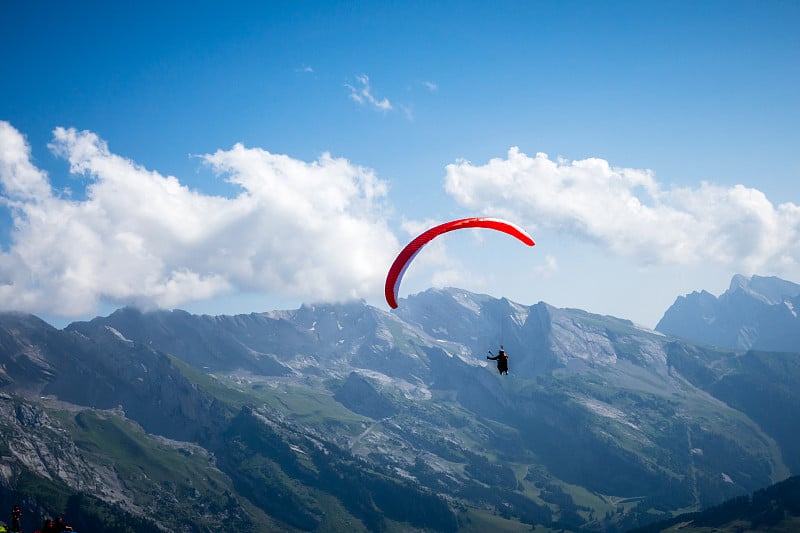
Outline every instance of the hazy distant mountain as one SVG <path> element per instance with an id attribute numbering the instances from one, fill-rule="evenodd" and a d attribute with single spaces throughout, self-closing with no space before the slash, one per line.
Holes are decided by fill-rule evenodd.
<path id="1" fill-rule="evenodd" d="M 249 531 L 425 529 L 430 531 L 495 530 L 522 524 L 612 532 L 669 516 L 672 510 L 704 507 L 766 486 L 800 470 L 800 387 L 800 356 L 771 352 L 732 353 L 643 329 L 626 320 L 538 303 L 530 306 L 456 289 L 429 290 L 401 301 L 397 312 L 388 313 L 360 302 L 303 306 L 299 309 L 237 316 L 199 316 L 179 311 L 141 312 L 130 308 L 58 331 L 30 315 L 0 314 L 0 384 L 8 410 L 0 422 L 0 498 L 35 483 L 61 484 L 72 498 L 93 496 L 121 514 L 176 531 L 215 531 L 223 525 Z M 510 355 L 510 376 L 499 376 L 485 354 L 503 344 Z M 30 514 L 58 508 L 58 501 L 46 501 L 39 491 Z M 37 457 L 58 457 L 63 447 L 69 464 L 40 467 Z M 163 516 L 148 516 L 148 502 L 170 499 Z M 21 418 L 41 423 L 21 425 L 17 410 L 35 414 Z M 45 433 L 60 436 L 48 445 Z"/>
<path id="2" fill-rule="evenodd" d="M 774 277 L 753 276 L 749 279 L 736 274 L 732 279 L 729 289 L 717 298 L 706 291 L 692 293 L 678 298 L 655 327 L 657 331 L 694 341 L 727 348 L 745 350 L 750 349 L 800 352 L 800 285 Z"/>

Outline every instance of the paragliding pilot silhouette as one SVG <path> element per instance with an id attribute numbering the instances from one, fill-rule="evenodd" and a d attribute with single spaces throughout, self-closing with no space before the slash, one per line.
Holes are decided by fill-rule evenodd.
<path id="1" fill-rule="evenodd" d="M 22 512 L 19 505 L 14 505 L 12 509 L 12 525 L 10 531 L 13 532 L 21 532 L 20 520 Z"/>
<path id="2" fill-rule="evenodd" d="M 488 360 L 496 360 L 498 372 L 502 375 L 503 374 L 508 375 L 508 356 L 501 345 L 500 349 L 495 357 L 490 350 L 488 353 L 492 355 L 487 357 Z"/>

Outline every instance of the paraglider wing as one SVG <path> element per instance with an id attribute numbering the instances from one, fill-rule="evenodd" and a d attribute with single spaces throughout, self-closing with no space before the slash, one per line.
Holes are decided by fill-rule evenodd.
<path id="1" fill-rule="evenodd" d="M 427 230 L 411 241 L 398 255 L 389 270 L 385 285 L 385 298 L 391 308 L 397 308 L 397 297 L 400 284 L 406 270 L 418 252 L 429 242 L 441 234 L 462 228 L 486 228 L 503 232 L 516 238 L 529 246 L 534 246 L 534 241 L 523 229 L 509 222 L 494 218 L 472 217 L 444 223 Z"/>

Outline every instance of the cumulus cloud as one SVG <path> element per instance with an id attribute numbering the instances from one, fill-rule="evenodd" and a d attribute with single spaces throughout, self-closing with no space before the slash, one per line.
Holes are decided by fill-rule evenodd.
<path id="1" fill-rule="evenodd" d="M 504 158 L 496 158 L 481 166 L 462 160 L 446 167 L 445 190 L 461 205 L 493 215 L 506 217 L 534 229 L 538 227 L 563 231 L 597 243 L 618 254 L 635 258 L 642 264 L 689 264 L 712 261 L 750 273 L 762 270 L 785 272 L 798 268 L 800 256 L 800 207 L 792 203 L 774 205 L 758 190 L 740 185 L 725 187 L 705 183 L 693 188 L 664 188 L 649 170 L 613 167 L 606 160 L 594 158 L 572 161 L 562 159 L 552 160 L 542 152 L 531 158 L 514 146 Z"/>
<path id="2" fill-rule="evenodd" d="M 393 109 L 391 102 L 385 97 L 381 99 L 377 98 L 372 94 L 372 90 L 370 86 L 370 81 L 367 75 L 363 74 L 356 77 L 357 85 L 344 84 L 350 91 L 350 98 L 359 104 L 368 105 L 378 110 L 384 111 L 388 111 Z"/>
<path id="3" fill-rule="evenodd" d="M 89 178 L 85 200 L 76 201 L 53 194 L 47 175 L 30 162 L 30 149 L 23 136 L 8 123 L 0 122 L 0 181 L 3 203 L 10 209 L 14 223 L 9 247 L 0 254 L 0 301 L 5 308 L 72 316 L 91 313 L 101 301 L 147 307 L 171 307 L 212 297 L 227 291 L 254 291 L 311 301 L 338 300 L 380 294 L 385 269 L 399 246 L 385 221 L 387 187 L 372 171 L 326 154 L 311 163 L 241 145 L 202 156 L 202 160 L 223 178 L 241 188 L 234 198 L 207 195 L 189 188 L 173 176 L 164 176 L 111 152 L 106 144 L 92 132 L 57 128 L 50 149 L 69 162 L 71 172 Z"/>
<path id="4" fill-rule="evenodd" d="M 9 203 L 12 199 L 22 201 L 49 197 L 51 193 L 46 174 L 35 167 L 30 161 L 30 149 L 22 135 L 17 132 L 8 122 L 0 121 L 0 182 L 5 192 L 4 201 Z"/>

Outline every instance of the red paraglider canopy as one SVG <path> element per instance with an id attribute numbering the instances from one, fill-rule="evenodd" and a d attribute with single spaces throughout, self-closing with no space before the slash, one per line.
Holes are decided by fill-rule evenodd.
<path id="1" fill-rule="evenodd" d="M 407 267 L 422 247 L 436 237 L 444 233 L 465 228 L 487 228 L 503 232 L 518 239 L 528 246 L 534 246 L 534 241 L 522 228 L 509 222 L 494 218 L 472 217 L 452 221 L 430 228 L 411 241 L 399 254 L 390 268 L 385 283 L 385 298 L 391 308 L 397 308 L 397 297 L 400 283 Z"/>

